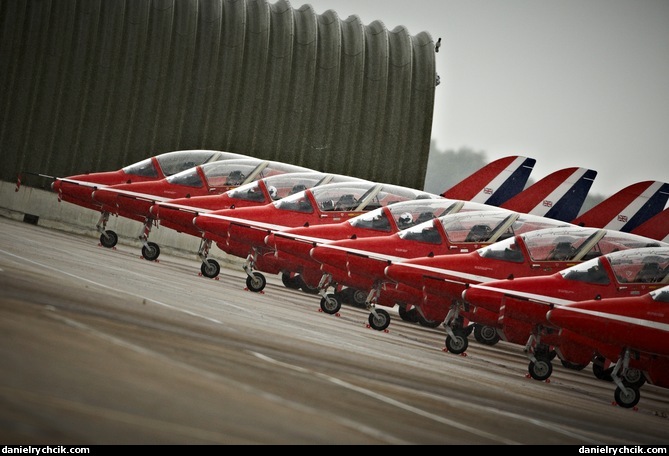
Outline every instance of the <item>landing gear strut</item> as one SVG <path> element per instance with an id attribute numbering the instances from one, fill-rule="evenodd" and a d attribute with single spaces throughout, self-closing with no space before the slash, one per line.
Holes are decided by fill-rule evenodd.
<path id="1" fill-rule="evenodd" d="M 118 241 L 118 235 L 114 231 L 110 230 L 106 230 L 106 225 L 109 219 L 109 212 L 105 211 L 101 213 L 100 217 L 96 226 L 97 231 L 100 233 L 100 245 L 107 248 L 111 248 L 115 247 Z"/>

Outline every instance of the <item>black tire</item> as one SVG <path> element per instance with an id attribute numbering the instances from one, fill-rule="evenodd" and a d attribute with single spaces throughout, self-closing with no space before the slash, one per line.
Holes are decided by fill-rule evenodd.
<path id="1" fill-rule="evenodd" d="M 643 372 L 638 369 L 634 368 L 629 368 L 624 371 L 623 377 L 623 381 L 626 386 L 630 386 L 638 389 L 642 387 L 646 382 L 646 378 Z"/>
<path id="2" fill-rule="evenodd" d="M 445 342 L 446 347 L 448 351 L 454 354 L 460 354 L 466 351 L 468 347 L 468 339 L 462 331 L 454 331 L 455 338 L 452 338 L 450 335 L 446 337 Z"/>
<path id="3" fill-rule="evenodd" d="M 252 272 L 251 275 L 247 275 L 246 281 L 246 285 L 249 290 L 253 292 L 261 292 L 265 288 L 266 284 L 266 279 L 262 273 L 256 272 Z"/>
<path id="4" fill-rule="evenodd" d="M 373 312 L 369 314 L 368 320 L 370 327 L 376 330 L 381 331 L 385 330 L 389 325 L 391 321 L 390 316 L 388 312 L 382 309 L 376 309 L 376 317 Z"/>
<path id="5" fill-rule="evenodd" d="M 531 361 L 529 364 L 528 369 L 530 376 L 534 379 L 540 381 L 546 380 L 551 376 L 553 368 L 552 369 L 552 364 L 548 359 L 542 358 L 537 358 L 536 362 Z"/>
<path id="6" fill-rule="evenodd" d="M 218 276 L 220 272 L 220 265 L 215 259 L 209 259 L 201 264 L 201 272 L 203 276 L 210 278 L 214 278 Z"/>
<path id="7" fill-rule="evenodd" d="M 560 359 L 561 363 L 565 368 L 572 370 L 580 371 L 584 369 L 588 366 L 589 362 L 588 364 L 580 364 L 574 363 Z"/>
<path id="8" fill-rule="evenodd" d="M 334 293 L 329 293 L 325 295 L 327 296 L 322 297 L 320 303 L 321 310 L 325 313 L 332 315 L 336 314 L 341 308 L 341 303 L 340 299 Z"/>
<path id="9" fill-rule="evenodd" d="M 300 288 L 303 292 L 308 293 L 306 294 L 316 295 L 319 293 L 319 289 L 317 286 L 313 287 L 309 285 L 303 280 L 301 276 L 298 276 L 297 279 L 299 280 Z"/>
<path id="10" fill-rule="evenodd" d="M 501 339 L 496 329 L 492 327 L 483 325 L 475 324 L 473 331 L 475 339 L 480 343 L 491 346 L 496 344 Z"/>
<path id="11" fill-rule="evenodd" d="M 613 368 L 606 366 L 606 359 L 597 355 L 593 360 L 592 365 L 593 374 L 597 379 L 612 382 L 612 378 L 611 375 Z"/>
<path id="12" fill-rule="evenodd" d="M 347 288 L 347 292 L 348 302 L 353 306 L 359 308 L 363 308 L 361 309 L 367 308 L 366 302 L 368 294 L 362 290 L 351 288 Z"/>
<path id="13" fill-rule="evenodd" d="M 436 320 L 428 320 L 423 317 L 419 312 L 416 312 L 416 317 L 417 321 L 421 326 L 429 328 L 436 328 L 442 324 L 444 322 Z"/>
<path id="14" fill-rule="evenodd" d="M 100 243 L 103 247 L 110 248 L 115 247 L 118 241 L 118 235 L 114 231 L 110 230 L 106 230 L 105 232 L 100 235 Z"/>
<path id="15" fill-rule="evenodd" d="M 616 403 L 620 406 L 624 408 L 631 408 L 637 405 L 640 399 L 640 393 L 639 389 L 632 386 L 626 386 L 626 392 L 623 392 L 618 386 L 614 393 L 614 398 Z"/>
<path id="16" fill-rule="evenodd" d="M 408 310 L 407 311 L 405 306 L 399 306 L 398 312 L 401 319 L 408 322 L 414 323 L 418 322 L 418 312 L 416 308 L 415 307 Z"/>
<path id="17" fill-rule="evenodd" d="M 292 289 L 296 289 L 296 290 L 300 289 L 301 281 L 299 276 L 295 276 L 287 272 L 283 272 L 281 276 L 282 282 L 286 288 Z"/>
<path id="18" fill-rule="evenodd" d="M 347 304 L 351 306 L 356 307 L 359 309 L 367 309 L 367 294 L 363 291 L 356 288 L 351 288 L 347 287 L 341 291 L 340 296 L 342 300 L 342 304 Z"/>
<path id="19" fill-rule="evenodd" d="M 160 254 L 160 248 L 157 243 L 152 242 L 148 242 L 145 246 L 142 247 L 142 254 L 143 258 L 149 261 L 156 261 Z"/>

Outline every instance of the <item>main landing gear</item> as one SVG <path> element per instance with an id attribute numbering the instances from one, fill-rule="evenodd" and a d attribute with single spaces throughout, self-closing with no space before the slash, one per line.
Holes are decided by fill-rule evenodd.
<path id="1" fill-rule="evenodd" d="M 550 349 L 550 347 L 540 342 L 540 334 L 531 334 L 524 348 L 524 351 L 530 360 L 528 367 L 528 372 L 531 378 L 540 381 L 546 380 L 551 376 L 553 368 L 552 361 L 556 357 L 556 352 Z"/>
<path id="2" fill-rule="evenodd" d="M 627 371 L 630 370 L 629 363 L 631 355 L 629 349 L 626 349 L 619 360 L 616 363 L 611 374 L 613 381 L 616 385 L 616 389 L 614 393 L 614 399 L 617 404 L 624 408 L 632 408 L 636 406 L 640 399 L 640 388 L 645 382 L 645 376 L 640 372 L 640 377 L 635 376 L 633 373 L 630 373 L 630 378 L 634 379 L 634 384 L 627 380 Z"/>
<path id="3" fill-rule="evenodd" d="M 249 291 L 256 292 L 260 292 L 265 289 L 266 283 L 266 279 L 262 273 L 252 270 L 255 262 L 255 257 L 256 253 L 254 251 L 247 256 L 246 261 L 243 268 L 247 275 L 246 281 L 246 285 Z"/>
<path id="4" fill-rule="evenodd" d="M 118 235 L 114 231 L 106 229 L 106 225 L 109 219 L 109 212 L 105 211 L 100 213 L 101 214 L 97 224 L 96 223 L 96 228 L 100 235 L 100 245 L 106 248 L 114 248 L 118 241 Z"/>
<path id="5" fill-rule="evenodd" d="M 208 259 L 208 255 L 212 242 L 210 239 L 202 238 L 199 250 L 198 251 L 198 256 L 202 262 L 200 270 L 203 276 L 209 278 L 215 278 L 219 275 L 220 271 L 220 264 L 216 260 L 212 259 Z"/>
<path id="6" fill-rule="evenodd" d="M 386 310 L 375 307 L 381 292 L 381 284 L 375 284 L 370 291 L 366 299 L 365 304 L 366 308 L 371 311 L 368 320 L 369 326 L 373 329 L 380 331 L 383 331 L 387 329 L 391 322 L 390 314 Z"/>
<path id="7" fill-rule="evenodd" d="M 359 290 L 348 289 L 335 293 L 328 293 L 327 290 L 332 284 L 332 276 L 329 274 L 323 274 L 317 287 L 319 296 L 321 296 L 320 307 L 323 312 L 332 315 L 337 314 L 340 310 L 344 299 L 348 296 L 354 301 L 354 305 L 359 306 L 358 301 L 361 301 L 362 296 Z M 371 312 L 368 318 L 369 326 L 374 329 L 380 331 L 386 330 L 391 321 L 390 315 L 386 310 L 375 308 L 375 303 L 380 292 L 380 286 L 375 286 L 370 291 L 364 303 L 364 307 Z"/>
<path id="8" fill-rule="evenodd" d="M 148 241 L 148 237 L 150 233 L 151 229 L 154 224 L 157 226 L 156 221 L 152 218 L 148 217 L 145 221 L 140 234 L 139 239 L 142 244 L 142 248 L 141 250 L 143 258 L 149 261 L 156 261 L 160 254 L 160 247 L 156 243 Z"/>
<path id="9" fill-rule="evenodd" d="M 447 334 L 445 341 L 445 345 L 449 353 L 462 354 L 467 350 L 469 341 L 468 338 L 475 326 L 471 325 L 465 327 L 463 319 L 459 314 L 459 302 L 453 302 L 449 311 L 443 323 Z"/>
<path id="10" fill-rule="evenodd" d="M 334 315 L 338 313 L 341 308 L 342 304 L 341 296 L 335 293 L 328 293 L 327 290 L 332 284 L 332 276 L 329 274 L 323 274 L 318 285 L 318 294 L 321 296 L 320 307 L 323 312 L 330 315 Z"/>
<path id="11" fill-rule="evenodd" d="M 445 341 L 445 345 L 448 351 L 449 352 L 455 354 L 462 354 L 467 350 L 469 341 L 467 339 L 473 328 L 472 326 L 465 327 L 459 326 L 454 327 L 444 324 L 447 335 Z"/>

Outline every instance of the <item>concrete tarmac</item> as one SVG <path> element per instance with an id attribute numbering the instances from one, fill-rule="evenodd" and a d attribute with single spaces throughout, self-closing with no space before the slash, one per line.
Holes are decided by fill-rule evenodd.
<path id="1" fill-rule="evenodd" d="M 138 242 L 121 241 L 115 250 L 100 247 L 96 238 L 0 217 L 0 444 L 34 444 L 410 444 L 667 445 L 669 441 L 669 390 L 644 384 L 638 409 L 626 409 L 613 405 L 614 384 L 595 379 L 590 368 L 575 372 L 557 364 L 548 383 L 526 378 L 528 361 L 520 347 L 502 342 L 489 347 L 472 340 L 465 356 L 443 352 L 445 332 L 402 321 L 395 312 L 387 333 L 367 327 L 368 311 L 345 306 L 338 317 L 319 312 L 320 297 L 285 288 L 278 277 L 270 276 L 263 294 L 246 291 L 243 270 L 232 266 L 222 269 L 219 281 L 200 277 L 197 257 L 164 252 L 156 263 L 140 258 Z M 213 257 L 225 255 L 214 248 Z"/>

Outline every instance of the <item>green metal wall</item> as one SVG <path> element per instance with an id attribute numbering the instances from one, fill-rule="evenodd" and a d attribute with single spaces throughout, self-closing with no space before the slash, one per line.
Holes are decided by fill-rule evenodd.
<path id="1" fill-rule="evenodd" d="M 288 1 L 246 0 L 0 0 L 0 179 L 13 182 L 20 170 L 63 176 L 90 171 L 113 170 L 155 154 L 182 149 L 210 149 L 223 150 L 422 189 L 429 151 L 436 75 L 433 39 L 427 31 L 411 36 L 403 25 L 389 31 L 380 20 L 364 25 L 356 15 L 341 20 L 333 9 L 318 16 L 309 4 L 294 9 Z"/>

